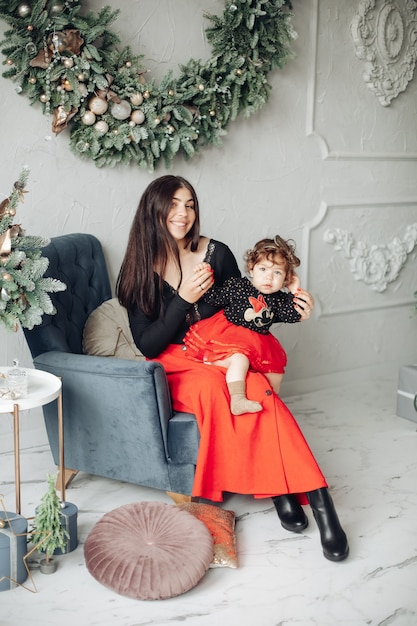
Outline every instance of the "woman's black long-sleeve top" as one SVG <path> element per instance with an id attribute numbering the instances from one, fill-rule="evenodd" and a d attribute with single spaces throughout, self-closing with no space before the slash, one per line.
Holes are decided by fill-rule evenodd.
<path id="1" fill-rule="evenodd" d="M 179 296 L 176 290 L 167 283 L 164 283 L 162 298 L 163 302 L 163 313 L 161 317 L 149 318 L 138 308 L 128 312 L 130 326 L 134 340 L 140 351 L 148 358 L 156 358 L 170 344 L 181 344 L 185 335 L 191 324 L 211 316 L 220 309 L 207 304 L 202 298 L 196 304 L 191 304 Z M 215 285 L 221 285 L 232 276 L 240 277 L 240 272 L 235 257 L 229 248 L 223 243 L 210 239 L 204 261 L 210 264 L 214 271 Z M 160 304 L 157 300 L 155 309 L 159 312 Z M 158 276 L 155 274 L 155 283 L 158 288 Z"/>

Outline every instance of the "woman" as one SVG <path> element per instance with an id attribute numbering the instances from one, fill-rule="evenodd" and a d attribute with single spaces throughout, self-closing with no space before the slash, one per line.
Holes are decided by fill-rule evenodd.
<path id="1" fill-rule="evenodd" d="M 190 325 L 217 312 L 216 308 L 203 301 L 202 297 L 214 283 L 221 285 L 232 276 L 240 277 L 238 266 L 229 248 L 220 242 L 201 236 L 198 199 L 192 185 L 180 176 L 165 175 L 150 183 L 142 196 L 132 224 L 126 251 L 117 282 L 117 294 L 120 302 L 128 311 L 134 341 L 147 358 L 159 361 L 166 369 L 174 410 L 195 413 L 200 432 L 200 443 L 192 495 L 221 502 L 224 492 L 251 494 L 259 498 L 272 497 L 282 525 L 287 530 L 298 532 L 307 527 L 308 520 L 300 503 L 310 503 L 319 528 L 324 556 L 333 561 L 343 560 L 348 555 L 348 544 L 327 488 L 327 483 L 291 413 L 278 397 L 263 374 L 249 371 L 247 378 L 247 394 L 262 405 L 263 411 L 256 413 L 247 413 L 244 420 L 231 414 L 224 370 L 186 358 L 183 339 Z M 308 319 L 314 301 L 308 292 L 300 290 L 294 300 L 294 306 L 303 320 Z"/>

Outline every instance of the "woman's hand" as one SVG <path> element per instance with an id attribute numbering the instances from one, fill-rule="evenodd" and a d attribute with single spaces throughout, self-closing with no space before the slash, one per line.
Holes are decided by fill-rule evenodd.
<path id="1" fill-rule="evenodd" d="M 297 274 L 295 273 L 294 273 L 291 281 L 285 285 L 289 291 L 293 294 L 295 294 L 299 289 L 300 291 L 301 284 L 300 280 Z"/>
<path id="2" fill-rule="evenodd" d="M 193 274 L 186 279 L 181 285 L 177 293 L 187 302 L 194 303 L 198 301 L 210 288 L 214 283 L 213 269 L 211 267 L 208 263 L 199 263 L 194 269 Z"/>
<path id="3" fill-rule="evenodd" d="M 314 308 L 314 299 L 311 293 L 302 289 L 298 289 L 294 296 L 294 306 L 297 311 L 301 316 L 300 321 L 304 321 L 310 318 L 311 313 Z"/>

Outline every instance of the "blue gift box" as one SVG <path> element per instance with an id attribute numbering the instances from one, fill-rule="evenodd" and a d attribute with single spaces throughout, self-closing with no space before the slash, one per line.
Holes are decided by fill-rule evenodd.
<path id="1" fill-rule="evenodd" d="M 68 553 L 72 551 L 77 547 L 78 543 L 77 522 L 78 508 L 73 503 L 65 502 L 61 514 L 61 525 L 65 528 L 69 535 L 69 539 L 67 540 L 66 549 L 64 550 L 59 549 L 59 548 L 54 551 L 54 554 L 61 554 Z"/>
<path id="2" fill-rule="evenodd" d="M 28 576 L 28 572 L 25 566 L 24 558 L 27 553 L 27 519 L 16 513 L 0 511 L 0 519 L 5 520 L 5 527 L 0 527 L 0 591 L 12 589 L 25 582 Z"/>
<path id="3" fill-rule="evenodd" d="M 61 512 L 61 524 L 65 529 L 70 537 L 67 540 L 65 549 L 56 548 L 53 554 L 56 555 L 60 555 L 68 553 L 74 550 L 78 545 L 78 537 L 77 524 L 78 508 L 73 503 L 65 502 Z M 38 510 L 36 508 L 35 513 L 37 514 Z M 41 546 L 40 550 L 44 552 Z"/>

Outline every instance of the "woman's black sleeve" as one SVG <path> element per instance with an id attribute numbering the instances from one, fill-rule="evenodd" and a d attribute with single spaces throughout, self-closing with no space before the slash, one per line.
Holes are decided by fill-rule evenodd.
<path id="1" fill-rule="evenodd" d="M 152 320 L 144 314 L 141 310 L 137 309 L 133 312 L 129 312 L 129 321 L 132 334 L 135 343 L 141 352 L 148 358 L 156 358 L 172 341 L 181 326 L 184 322 L 185 317 L 192 305 L 184 300 L 177 294 L 171 298 L 165 309 L 164 316 L 160 319 Z"/>
<path id="2" fill-rule="evenodd" d="M 215 282 L 218 286 L 222 286 L 226 280 L 232 277 L 240 278 L 241 274 L 235 257 L 229 248 L 225 244 L 215 241 L 215 252 L 210 262 L 214 270 L 214 274 Z"/>

